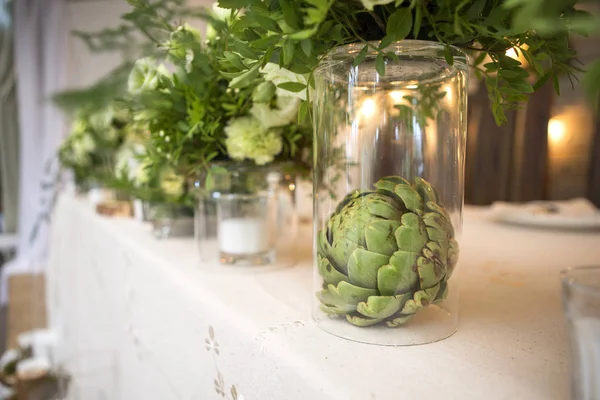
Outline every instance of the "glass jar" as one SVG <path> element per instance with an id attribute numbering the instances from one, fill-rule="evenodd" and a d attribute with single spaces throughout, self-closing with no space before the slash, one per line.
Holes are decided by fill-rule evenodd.
<path id="1" fill-rule="evenodd" d="M 293 175 L 280 165 L 259 166 L 251 164 L 227 162 L 213 164 L 195 183 L 197 199 L 197 206 L 195 212 L 195 235 L 198 245 L 201 260 L 206 264 L 235 265 L 289 265 L 294 263 L 294 241 L 297 235 L 297 219 L 294 200 L 295 182 Z"/>
<path id="2" fill-rule="evenodd" d="M 335 335 L 355 341 L 385 345 L 406 345 L 432 342 L 448 337 L 456 331 L 458 319 L 458 292 L 455 280 L 450 280 L 458 258 L 458 236 L 461 232 L 467 101 L 467 56 L 458 49 L 435 42 L 406 40 L 392 44 L 384 52 L 396 56 L 385 60 L 385 75 L 377 73 L 377 50 L 370 50 L 362 62 L 354 66 L 354 59 L 365 45 L 353 44 L 334 49 L 315 70 L 314 114 L 315 142 L 314 187 L 314 248 L 315 294 L 313 317 L 319 327 Z M 446 51 L 453 55 L 453 65 L 448 64 Z"/>

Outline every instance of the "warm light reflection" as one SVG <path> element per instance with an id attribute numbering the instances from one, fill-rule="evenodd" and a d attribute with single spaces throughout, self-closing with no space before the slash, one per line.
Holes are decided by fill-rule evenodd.
<path id="1" fill-rule="evenodd" d="M 515 46 L 506 50 L 505 55 L 514 59 L 520 61 L 522 66 L 525 67 L 528 65 L 527 59 L 524 57 L 521 49 Z M 520 46 L 525 50 L 527 50 L 528 46 L 524 44 L 524 45 Z"/>
<path id="2" fill-rule="evenodd" d="M 409 94 L 407 91 L 400 90 L 396 90 L 389 93 L 394 103 L 394 105 L 397 105 L 408 101 L 403 97 Z"/>
<path id="3" fill-rule="evenodd" d="M 289 189 L 290 191 L 294 191 L 296 187 L 294 183 L 290 183 L 289 185 Z"/>
<path id="4" fill-rule="evenodd" d="M 555 144 L 561 142 L 565 135 L 566 129 L 565 122 L 557 118 L 553 118 L 549 121 L 548 128 L 548 136 L 551 142 Z"/>
<path id="5" fill-rule="evenodd" d="M 443 89 L 445 93 L 444 100 L 451 104 L 453 103 L 453 95 L 452 86 L 448 85 L 445 85 Z"/>
<path id="6" fill-rule="evenodd" d="M 362 114 L 366 117 L 370 117 L 374 115 L 376 111 L 377 105 L 376 107 L 376 103 L 373 99 L 369 98 L 363 102 L 361 112 L 362 110 Z"/>

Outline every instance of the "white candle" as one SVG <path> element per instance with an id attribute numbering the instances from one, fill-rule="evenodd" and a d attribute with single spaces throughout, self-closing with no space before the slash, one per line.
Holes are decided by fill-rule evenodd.
<path id="1" fill-rule="evenodd" d="M 220 250 L 225 253 L 234 255 L 249 254 L 255 254 L 267 251 L 269 248 L 268 232 L 266 220 L 258 218 L 230 218 L 221 220 L 219 224 L 219 242 Z"/>

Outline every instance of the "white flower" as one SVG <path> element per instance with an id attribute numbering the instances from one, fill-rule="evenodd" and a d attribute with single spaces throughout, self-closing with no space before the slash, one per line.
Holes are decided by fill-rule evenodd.
<path id="1" fill-rule="evenodd" d="M 91 127 L 97 132 L 101 132 L 111 126 L 114 115 L 114 111 L 112 107 L 106 107 L 99 110 L 90 115 L 89 122 Z"/>
<path id="2" fill-rule="evenodd" d="M 268 103 L 254 103 L 250 112 L 265 128 L 281 127 L 289 124 L 296 120 L 298 111 L 301 102 L 300 98 L 287 96 L 277 96 L 277 107 L 272 109 Z"/>
<path id="3" fill-rule="evenodd" d="M 154 59 L 149 57 L 145 57 L 136 61 L 128 79 L 128 89 L 131 94 L 138 94 L 147 91 L 153 90 L 157 88 L 159 82 L 159 78 L 162 72 L 162 69 L 158 68 Z"/>
<path id="4" fill-rule="evenodd" d="M 191 72 L 193 68 L 193 61 L 195 56 L 193 50 L 191 49 L 186 49 L 185 60 L 185 69 L 187 73 L 191 73 Z"/>
<path id="5" fill-rule="evenodd" d="M 150 166 L 150 161 L 146 160 L 140 163 L 138 168 L 137 169 L 135 174 L 132 179 L 134 183 L 134 185 L 138 187 L 146 184 L 149 182 L 149 178 L 148 169 Z"/>
<path id="6" fill-rule="evenodd" d="M 85 133 L 76 135 L 73 139 L 72 150 L 73 159 L 77 164 L 82 166 L 87 165 L 90 161 L 89 157 L 92 152 L 96 149 L 96 144 L 93 138 L 86 132 Z"/>
<path id="7" fill-rule="evenodd" d="M 273 161 L 274 157 L 282 151 L 282 141 L 280 132 L 273 130 L 268 130 L 258 119 L 251 117 L 240 117 L 230 121 L 229 125 L 224 129 L 227 136 L 225 143 L 228 154 L 232 159 L 238 160 L 251 159 L 258 165 L 263 165 Z"/>
<path id="8" fill-rule="evenodd" d="M 278 65 L 274 63 L 268 63 L 259 71 L 264 75 L 264 79 L 272 82 L 277 86 L 283 83 L 290 82 L 301 83 L 306 85 L 308 81 L 307 75 L 297 74 Z M 281 96 L 287 96 L 296 97 L 306 101 L 306 89 L 299 92 L 292 92 L 284 89 L 278 88 L 276 93 Z"/>
<path id="9" fill-rule="evenodd" d="M 160 186 L 162 190 L 167 196 L 178 197 L 182 195 L 184 191 L 184 185 L 185 183 L 184 178 L 178 175 L 171 169 L 165 169 L 162 173 L 160 179 Z"/>
<path id="10" fill-rule="evenodd" d="M 132 143 L 124 144 L 115 155 L 115 175 L 118 177 L 126 177 L 131 181 L 133 181 L 135 186 L 138 186 L 147 182 L 148 179 L 146 171 L 140 171 L 146 167 L 140 162 L 140 158 L 145 152 L 144 148 L 138 144 Z"/>
<path id="11" fill-rule="evenodd" d="M 361 0 L 365 8 L 369 10 L 373 10 L 375 5 L 385 5 L 393 2 L 396 0 Z"/>

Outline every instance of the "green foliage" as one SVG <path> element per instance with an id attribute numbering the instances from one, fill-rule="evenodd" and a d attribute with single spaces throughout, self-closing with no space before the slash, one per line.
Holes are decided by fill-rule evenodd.
<path id="1" fill-rule="evenodd" d="M 304 90 L 307 85 L 293 82 L 284 84 L 279 87 L 265 85 L 267 80 L 261 70 L 262 64 L 251 61 L 237 48 L 230 35 L 232 24 L 206 9 L 186 7 L 184 0 L 129 0 L 133 11 L 123 16 L 121 26 L 94 33 L 77 33 L 93 51 L 119 51 L 127 55 L 123 64 L 92 87 L 58 94 L 54 100 L 65 109 L 75 107 L 83 101 L 98 104 L 110 102 L 115 93 L 124 94 L 137 122 L 145 126 L 149 133 L 146 144 L 146 159 L 150 164 L 170 167 L 183 176 L 192 176 L 207 168 L 211 162 L 231 159 L 227 146 L 226 128 L 231 120 L 251 115 L 254 102 L 266 103 L 275 111 L 277 104 L 275 100 L 280 90 L 286 90 L 290 94 Z M 273 127 L 281 137 L 281 149 L 273 161 L 295 163 L 302 175 L 308 175 L 312 137 L 312 129 L 307 114 L 286 125 Z M 197 31 L 182 22 L 183 18 L 203 18 L 209 23 L 212 34 L 203 40 Z M 258 16 L 248 23 L 257 26 L 266 21 Z M 129 53 L 134 46 L 137 61 L 133 61 Z M 267 48 L 270 44 L 266 39 L 260 46 Z M 237 11 L 229 16 L 236 21 Z"/>
<path id="2" fill-rule="evenodd" d="M 114 102 L 109 106 L 97 109 L 86 107 L 80 109 L 75 117 L 72 127 L 72 131 L 62 144 L 59 150 L 58 156 L 62 166 L 73 171 L 76 183 L 81 185 L 92 182 L 103 182 L 111 178 L 114 174 L 115 155 L 126 139 L 136 128 L 132 123 L 130 114 L 123 112 L 122 105 L 118 102 Z"/>
<path id="3" fill-rule="evenodd" d="M 580 70 L 574 63 L 576 54 L 567 41 L 570 34 L 588 35 L 598 30 L 600 23 L 598 16 L 576 9 L 577 0 L 398 0 L 380 1 L 371 11 L 365 7 L 371 1 L 347 0 L 219 0 L 220 7 L 230 8 L 236 12 L 243 10 L 243 15 L 231 25 L 231 32 L 234 38 L 229 44 L 247 60 L 243 67 L 225 61 L 224 66 L 242 72 L 256 68 L 256 63 L 276 62 L 293 71 L 313 71 L 321 59 L 334 47 L 350 43 L 363 42 L 365 47 L 356 56 L 355 64 L 361 63 L 370 47 L 380 52 L 376 63 L 378 73 L 385 74 L 385 60 L 391 56 L 384 49 L 393 42 L 404 39 L 434 40 L 463 49 L 471 56 L 472 64 L 480 77 L 485 79 L 493 111 L 499 125 L 505 121 L 505 111 L 518 107 L 527 99 L 527 95 L 550 79 L 557 83 L 559 76 L 566 75 L 574 79 Z M 528 67 L 505 55 L 506 51 L 513 48 L 528 62 Z M 590 99 L 598 99 L 600 92 L 600 81 L 596 80 L 589 90 Z M 447 62 L 453 63 L 451 53 L 447 52 Z"/>

